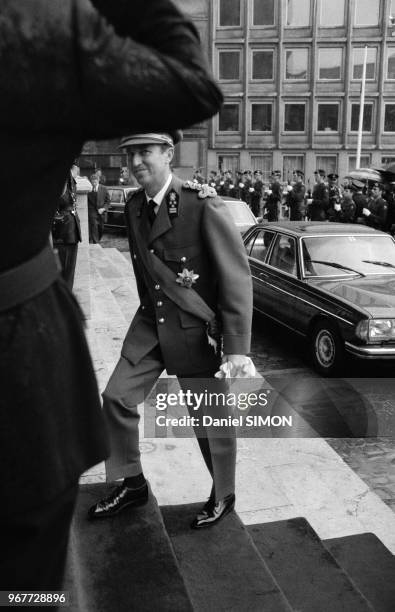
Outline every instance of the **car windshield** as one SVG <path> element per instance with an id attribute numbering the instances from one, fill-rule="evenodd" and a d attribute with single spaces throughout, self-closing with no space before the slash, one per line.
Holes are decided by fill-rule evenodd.
<path id="1" fill-rule="evenodd" d="M 345 275 L 394 274 L 395 264 L 395 243 L 390 236 L 384 234 L 374 236 L 356 235 L 307 237 L 302 240 L 303 265 L 305 277 L 321 277 Z"/>
<path id="2" fill-rule="evenodd" d="M 235 223 L 255 224 L 255 219 L 251 211 L 248 207 L 248 205 L 243 202 L 233 201 L 225 201 L 226 206 L 230 212 Z"/>

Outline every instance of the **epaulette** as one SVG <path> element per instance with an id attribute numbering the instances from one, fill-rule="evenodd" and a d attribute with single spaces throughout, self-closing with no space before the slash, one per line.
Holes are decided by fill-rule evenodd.
<path id="1" fill-rule="evenodd" d="M 201 199 L 204 199 L 208 197 L 216 197 L 217 193 L 215 189 L 207 184 L 202 184 L 195 182 L 191 181 L 187 181 L 183 183 L 183 188 L 192 190 L 198 192 L 197 196 Z"/>

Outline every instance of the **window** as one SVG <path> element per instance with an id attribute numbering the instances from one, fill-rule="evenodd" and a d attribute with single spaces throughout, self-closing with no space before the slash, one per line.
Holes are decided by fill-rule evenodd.
<path id="1" fill-rule="evenodd" d="M 228 131 L 239 131 L 239 104 L 224 104 L 219 114 L 219 131 L 223 132 Z"/>
<path id="2" fill-rule="evenodd" d="M 395 132 L 395 104 L 387 104 L 386 103 L 385 108 L 384 130 L 386 132 Z"/>
<path id="3" fill-rule="evenodd" d="M 316 156 L 316 169 L 323 169 L 327 175 L 331 173 L 337 173 L 337 156 L 333 155 L 334 156 Z"/>
<path id="4" fill-rule="evenodd" d="M 381 158 L 381 163 L 384 167 L 384 165 L 395 164 L 395 157 L 390 156 L 386 156 Z"/>
<path id="5" fill-rule="evenodd" d="M 287 26 L 300 27 L 310 26 L 310 0 L 287 0 L 287 18 L 286 22 Z"/>
<path id="6" fill-rule="evenodd" d="M 293 237 L 279 234 L 276 238 L 269 262 L 270 265 L 280 270 L 289 274 L 296 275 L 296 242 Z"/>
<path id="7" fill-rule="evenodd" d="M 288 181 L 292 180 L 292 175 L 294 170 L 300 170 L 304 171 L 304 155 L 285 155 L 283 158 L 283 175 L 284 179 Z"/>
<path id="8" fill-rule="evenodd" d="M 370 166 L 370 155 L 361 155 L 360 162 L 360 168 L 366 168 Z M 348 165 L 348 170 L 351 171 L 356 169 L 357 167 L 357 160 L 356 156 L 349 156 Z"/>
<path id="9" fill-rule="evenodd" d="M 274 25 L 274 0 L 254 0 L 253 9 L 253 26 L 267 26 Z"/>
<path id="10" fill-rule="evenodd" d="M 306 105 L 303 103 L 286 103 L 284 107 L 284 131 L 291 132 L 305 132 L 305 115 Z"/>
<path id="11" fill-rule="evenodd" d="M 395 47 L 391 47 L 389 48 L 388 49 L 387 70 L 387 78 L 390 79 L 395 79 Z"/>
<path id="12" fill-rule="evenodd" d="M 240 51 L 219 51 L 219 80 L 239 80 L 240 76 Z"/>
<path id="13" fill-rule="evenodd" d="M 363 132 L 372 132 L 373 103 L 368 103 L 364 104 L 363 123 Z M 354 103 L 351 106 L 351 131 L 358 131 L 359 127 L 360 104 Z"/>
<path id="14" fill-rule="evenodd" d="M 340 26 L 344 25 L 345 7 L 345 0 L 321 0 L 321 4 L 320 27 L 331 27 Z"/>
<path id="15" fill-rule="evenodd" d="M 340 80 L 341 76 L 343 59 L 343 50 L 340 48 L 319 48 L 319 79 L 326 80 Z"/>
<path id="16" fill-rule="evenodd" d="M 355 9 L 355 26 L 376 26 L 379 24 L 380 4 L 380 0 L 356 0 Z"/>
<path id="17" fill-rule="evenodd" d="M 333 132 L 333 131 L 337 132 L 339 129 L 339 104 L 331 104 L 323 103 L 318 105 L 318 122 L 317 127 L 318 131 Z"/>
<path id="18" fill-rule="evenodd" d="M 253 103 L 251 106 L 251 131 L 257 131 L 268 132 L 272 131 L 272 103 Z"/>
<path id="19" fill-rule="evenodd" d="M 251 167 L 252 171 L 256 170 L 260 170 L 263 176 L 263 180 L 268 180 L 271 174 L 272 166 L 272 155 L 251 155 Z"/>
<path id="20" fill-rule="evenodd" d="M 267 51 L 253 51 L 252 56 L 252 79 L 257 80 L 273 80 L 273 54 L 274 56 L 272 49 Z"/>
<path id="21" fill-rule="evenodd" d="M 353 53 L 353 79 L 362 79 L 364 58 L 364 54 L 365 50 L 361 47 L 362 48 L 354 48 Z M 367 80 L 374 80 L 376 71 L 377 48 L 368 48 L 367 54 L 366 77 Z"/>
<path id="22" fill-rule="evenodd" d="M 218 155 L 217 159 L 218 163 L 218 169 L 222 172 L 229 170 L 234 174 L 239 168 L 239 155 Z"/>
<path id="23" fill-rule="evenodd" d="M 308 61 L 308 49 L 303 48 L 301 49 L 286 50 L 286 72 L 285 79 L 294 79 L 303 80 L 307 79 Z"/>
<path id="24" fill-rule="evenodd" d="M 240 0 L 220 0 L 219 9 L 220 7 L 219 26 L 240 26 Z"/>
<path id="25" fill-rule="evenodd" d="M 266 230 L 262 230 L 257 234 L 250 253 L 249 253 L 251 257 L 260 261 L 264 261 L 274 236 L 274 232 Z M 247 247 L 247 254 L 249 250 Z"/>

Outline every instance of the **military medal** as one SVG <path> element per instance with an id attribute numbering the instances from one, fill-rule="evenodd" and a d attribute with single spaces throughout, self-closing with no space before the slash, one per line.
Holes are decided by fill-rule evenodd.
<path id="1" fill-rule="evenodd" d="M 173 189 L 167 194 L 166 199 L 168 214 L 169 218 L 172 219 L 178 217 L 179 198 L 179 194 Z"/>

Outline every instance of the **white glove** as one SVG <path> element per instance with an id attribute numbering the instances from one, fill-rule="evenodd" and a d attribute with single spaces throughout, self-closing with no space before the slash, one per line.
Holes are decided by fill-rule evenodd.
<path id="1" fill-rule="evenodd" d="M 340 211 L 341 209 L 341 205 L 337 203 L 334 206 L 335 211 Z"/>
<path id="2" fill-rule="evenodd" d="M 362 213 L 364 215 L 368 217 L 372 214 L 371 213 L 369 209 L 365 208 L 363 208 Z"/>
<path id="3" fill-rule="evenodd" d="M 251 378 L 255 377 L 256 373 L 256 369 L 252 361 L 249 357 L 246 357 L 246 363 L 245 363 L 235 371 L 233 364 L 229 361 L 227 361 L 220 366 L 219 370 L 215 373 L 215 377 L 220 379 L 236 377 L 237 378 Z"/>
<path id="4" fill-rule="evenodd" d="M 293 187 L 290 185 L 287 186 L 287 191 L 290 192 L 293 190 Z"/>
<path id="5" fill-rule="evenodd" d="M 231 184 L 229 185 L 230 189 L 233 189 L 235 187 L 233 186 L 235 185 Z"/>
<path id="6" fill-rule="evenodd" d="M 241 188 L 244 188 L 244 184 L 240 182 L 238 186 Z"/>
<path id="7" fill-rule="evenodd" d="M 253 187 L 250 187 L 249 190 L 250 194 L 251 193 L 255 191 Z"/>
<path id="8" fill-rule="evenodd" d="M 313 200 L 310 198 L 307 199 L 307 204 L 310 205 L 312 204 Z"/>

